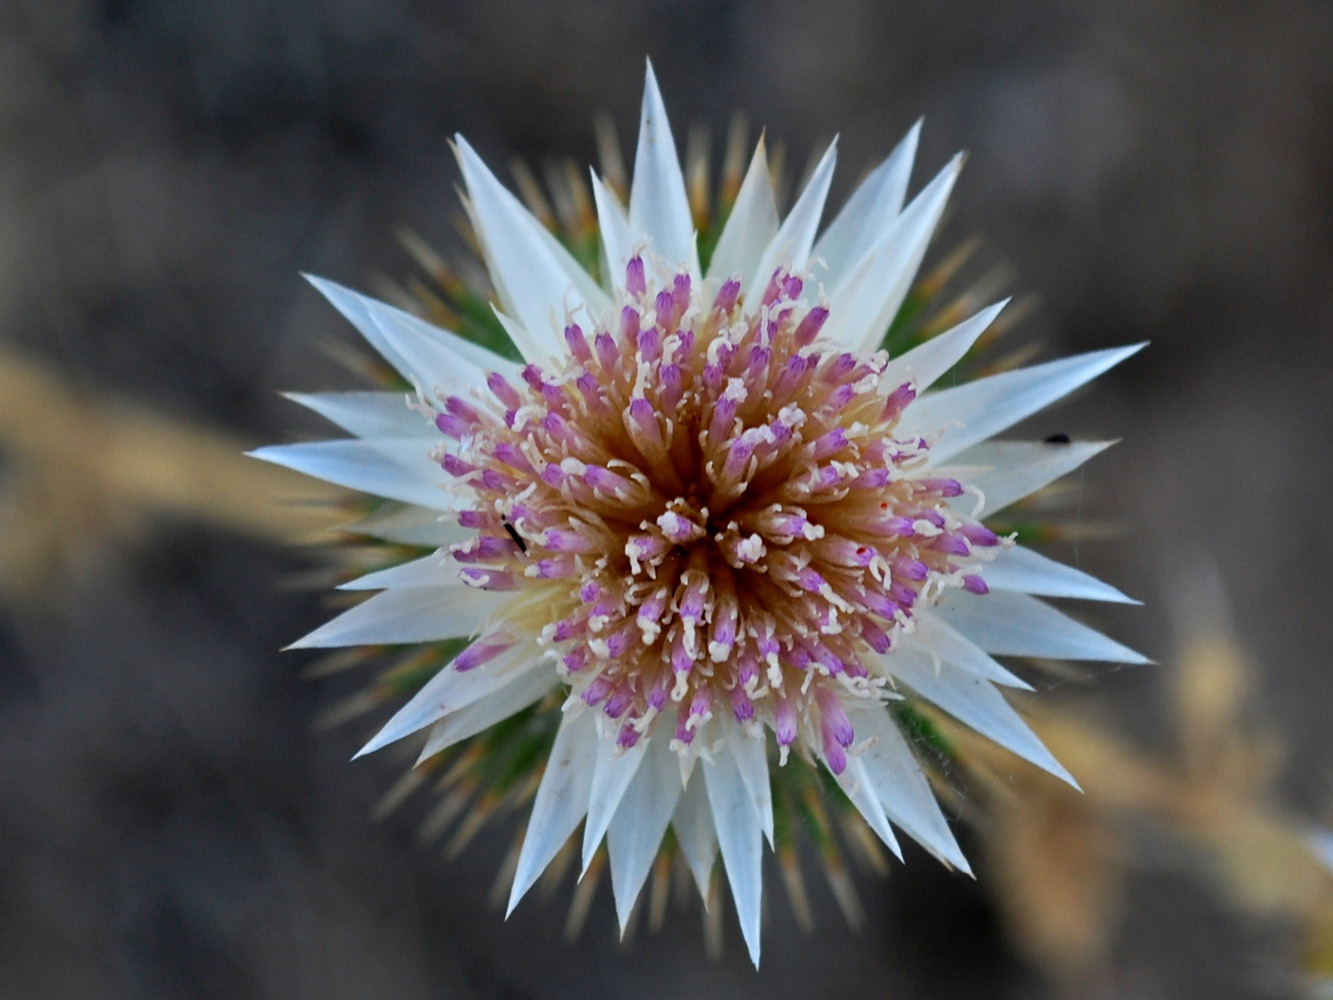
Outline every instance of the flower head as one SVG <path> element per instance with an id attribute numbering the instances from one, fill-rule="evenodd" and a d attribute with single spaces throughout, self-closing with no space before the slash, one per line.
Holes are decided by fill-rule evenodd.
<path id="1" fill-rule="evenodd" d="M 357 436 L 349 440 L 263 449 L 260 456 L 396 502 L 435 553 L 358 579 L 350 588 L 383 591 L 303 639 L 297 646 L 414 643 L 473 636 L 361 752 L 429 728 L 423 759 L 556 693 L 560 723 L 534 802 L 510 897 L 511 909 L 582 822 L 585 867 L 606 837 L 618 910 L 626 920 L 669 825 L 703 887 L 719 850 L 751 955 L 758 962 L 762 842 L 774 838 L 771 768 L 825 766 L 872 830 L 897 854 L 892 823 L 952 866 L 967 866 L 888 703 L 922 698 L 1037 765 L 1072 782 L 996 689 L 1027 685 L 992 657 L 999 654 L 1139 661 L 1138 655 L 1064 616 L 1032 595 L 1124 600 L 1116 590 L 1000 537 L 983 519 L 1079 465 L 1102 444 L 995 442 L 989 438 L 1124 359 L 1134 348 L 1105 351 L 931 391 L 998 315 L 1001 302 L 895 359 L 878 349 L 915 275 L 961 164 L 956 158 L 904 208 L 916 128 L 819 234 L 836 152 L 830 147 L 785 219 L 779 219 L 762 141 L 703 270 L 688 198 L 662 102 L 650 69 L 628 212 L 598 177 L 592 179 L 606 280 L 600 283 L 497 181 L 463 138 L 457 144 L 471 218 L 497 295 L 497 316 L 525 361 L 519 364 L 417 318 L 319 279 L 315 283 L 417 390 L 412 400 L 391 393 L 301 397 Z"/>

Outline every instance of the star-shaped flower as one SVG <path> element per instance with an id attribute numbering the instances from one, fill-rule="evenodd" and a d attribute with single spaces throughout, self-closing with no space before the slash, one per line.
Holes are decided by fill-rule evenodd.
<path id="1" fill-rule="evenodd" d="M 903 699 L 926 701 L 1057 776 L 1073 782 L 999 692 L 1029 686 L 993 657 L 1007 655 L 1142 662 L 1141 657 L 1038 600 L 1040 596 L 1126 601 L 1117 590 L 997 535 L 983 520 L 1076 467 L 1106 445 L 992 440 L 993 436 L 1107 370 L 1137 348 L 1102 351 L 934 390 L 999 314 L 1001 302 L 894 359 L 879 348 L 912 283 L 962 163 L 957 157 L 904 207 L 916 127 L 819 232 L 837 151 L 830 146 L 785 218 L 779 216 L 762 139 L 705 269 L 666 112 L 650 68 L 628 210 L 596 175 L 592 181 L 606 280 L 599 282 L 495 178 L 464 139 L 456 140 L 469 211 L 497 297 L 497 317 L 525 361 L 520 365 L 420 318 L 317 278 L 312 281 L 418 392 L 299 396 L 355 437 L 262 449 L 258 456 L 402 505 L 362 531 L 439 547 L 432 555 L 356 579 L 349 589 L 381 591 L 296 643 L 306 647 L 418 643 L 473 637 L 365 746 L 363 753 L 427 729 L 423 760 L 545 699 L 562 717 L 535 798 L 509 901 L 512 908 L 582 822 L 585 867 L 606 838 L 617 910 L 626 921 L 669 827 L 703 888 L 719 850 L 751 956 L 758 963 L 763 842 L 774 839 L 773 768 L 827 767 L 870 828 L 897 854 L 893 824 L 951 866 L 968 867 L 890 706 Z"/>

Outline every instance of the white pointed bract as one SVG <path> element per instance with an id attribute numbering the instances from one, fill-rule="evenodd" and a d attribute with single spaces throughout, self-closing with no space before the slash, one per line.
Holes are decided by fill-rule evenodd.
<path id="1" fill-rule="evenodd" d="M 959 168 L 956 159 L 910 203 L 904 198 L 918 128 L 864 184 L 825 235 L 816 238 L 835 158 L 831 146 L 785 220 L 778 219 L 763 149 L 750 167 L 704 278 L 687 194 L 660 95 L 650 69 L 628 210 L 594 177 L 605 274 L 600 286 L 495 178 L 461 137 L 457 145 L 471 217 L 498 296 L 497 315 L 528 363 L 521 366 L 401 312 L 316 278 L 315 283 L 417 391 L 415 399 L 364 393 L 295 397 L 357 436 L 349 440 L 263 449 L 259 456 L 399 503 L 361 524 L 372 535 L 440 545 L 437 554 L 372 574 L 347 587 L 382 590 L 296 645 L 392 644 L 475 637 L 364 749 L 427 730 L 427 757 L 561 689 L 563 719 L 538 790 L 509 901 L 511 910 L 582 822 L 585 869 L 608 837 L 611 878 L 622 924 L 627 921 L 667 827 L 703 888 L 720 858 L 752 957 L 758 962 L 763 842 L 775 836 L 769 767 L 821 764 L 840 779 L 851 804 L 895 854 L 894 824 L 950 866 L 967 866 L 890 709 L 899 699 L 921 698 L 1042 768 L 1073 782 L 1003 698 L 997 685 L 1027 687 L 992 655 L 1142 660 L 1031 595 L 1127 601 L 1117 590 L 1003 539 L 979 520 L 1074 468 L 1104 446 L 988 441 L 990 437 L 1101 373 L 1133 350 L 1104 351 L 930 392 L 999 314 L 1001 303 L 895 359 L 876 351 L 910 287 Z"/>

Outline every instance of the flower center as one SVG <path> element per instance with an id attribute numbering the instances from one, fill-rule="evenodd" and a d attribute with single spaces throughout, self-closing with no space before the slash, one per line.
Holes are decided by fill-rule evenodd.
<path id="1" fill-rule="evenodd" d="M 878 697 L 887 680 L 874 664 L 922 609 L 949 585 L 984 592 L 973 549 L 995 546 L 995 535 L 950 507 L 962 485 L 924 472 L 928 443 L 895 436 L 899 416 L 916 395 L 912 385 L 884 386 L 885 355 L 861 357 L 815 342 L 828 310 L 801 304 L 802 278 L 779 270 L 751 308 L 732 279 L 708 296 L 682 272 L 650 288 L 640 256 L 630 260 L 619 314 L 599 320 L 591 338 L 573 322 L 564 331 L 570 354 L 551 371 L 528 364 L 518 387 L 492 374 L 487 399 L 445 398 L 436 425 L 458 444 L 443 456 L 444 469 L 470 483 L 479 501 L 459 519 L 478 535 L 453 549 L 468 585 L 521 592 L 503 630 L 484 635 L 454 662 L 467 670 L 516 642 L 515 628 L 527 627 L 551 650 L 574 693 L 618 725 L 620 745 L 632 747 L 664 712 L 674 714 L 674 747 L 684 754 L 713 713 L 729 710 L 743 726 L 771 725 L 783 753 L 800 735 L 817 744 L 838 772 L 853 737 L 839 696 Z"/>

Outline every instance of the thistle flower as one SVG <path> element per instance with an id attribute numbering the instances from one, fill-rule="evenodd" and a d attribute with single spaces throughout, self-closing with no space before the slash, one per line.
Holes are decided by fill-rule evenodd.
<path id="1" fill-rule="evenodd" d="M 704 892 L 719 849 L 751 958 L 758 964 L 763 841 L 774 842 L 773 778 L 787 768 L 825 767 L 872 831 L 897 855 L 894 825 L 950 866 L 969 869 L 891 707 L 921 699 L 1071 784 L 1073 780 L 1002 697 L 1000 687 L 1029 688 L 994 655 L 1142 661 L 1137 654 L 1072 620 L 1033 595 L 1126 601 L 1117 590 L 1000 537 L 983 519 L 1082 464 L 1105 444 L 990 441 L 994 435 L 1095 377 L 1138 348 L 1106 350 L 933 391 L 1004 308 L 1000 302 L 896 358 L 879 348 L 910 287 L 962 163 L 956 157 L 904 208 L 917 128 L 866 180 L 821 235 L 819 229 L 836 155 L 830 146 L 786 217 L 779 217 L 762 139 L 705 265 L 665 110 L 650 67 L 627 211 L 609 185 L 592 176 L 603 281 L 599 282 L 488 170 L 464 138 L 457 139 L 468 213 L 498 299 L 495 314 L 524 361 L 520 364 L 410 314 L 320 279 L 311 280 L 417 392 L 331 394 L 297 397 L 356 437 L 262 449 L 257 456 L 400 504 L 353 530 L 435 546 L 434 554 L 360 577 L 348 589 L 381 591 L 296 643 L 300 647 L 427 643 L 471 637 L 360 752 L 427 730 L 423 760 L 539 703 L 560 722 L 535 797 L 509 897 L 510 911 L 580 825 L 585 870 L 605 839 L 617 908 L 624 926 L 669 828 Z"/>

